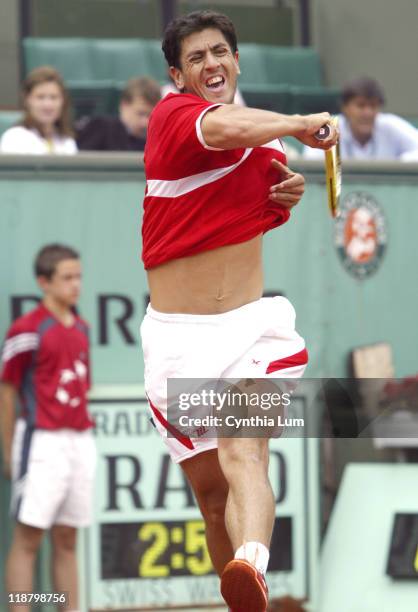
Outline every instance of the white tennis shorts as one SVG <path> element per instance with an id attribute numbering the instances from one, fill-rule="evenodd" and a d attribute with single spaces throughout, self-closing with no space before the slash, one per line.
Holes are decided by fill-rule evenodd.
<path id="1" fill-rule="evenodd" d="M 11 513 L 14 518 L 21 523 L 43 529 L 48 529 L 55 524 L 77 527 L 85 527 L 91 523 L 94 478 L 96 463 L 96 449 L 92 430 L 78 431 L 69 429 L 53 430 L 31 430 L 23 419 L 18 419 L 15 429 L 12 450 L 12 486 Z"/>
<path id="2" fill-rule="evenodd" d="M 167 420 L 167 378 L 201 379 L 282 378 L 298 378 L 302 376 L 307 364 L 308 358 L 304 340 L 295 330 L 295 311 L 291 303 L 285 297 L 261 298 L 261 299 L 225 313 L 212 315 L 167 314 L 158 312 L 149 306 L 141 327 L 141 332 L 145 366 L 145 388 L 155 425 L 167 445 L 171 458 L 178 463 L 199 453 L 217 447 L 217 438 L 189 438 L 172 431 L 172 427 Z"/>

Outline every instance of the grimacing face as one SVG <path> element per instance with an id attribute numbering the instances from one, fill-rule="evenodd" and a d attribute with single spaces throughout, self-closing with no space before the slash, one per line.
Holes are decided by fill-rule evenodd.
<path id="1" fill-rule="evenodd" d="M 81 262 L 77 259 L 65 259 L 58 263 L 55 270 L 50 279 L 43 277 L 38 277 L 38 282 L 44 294 L 58 303 L 67 307 L 75 306 L 80 296 L 81 284 Z"/>
<path id="2" fill-rule="evenodd" d="M 221 31 L 213 28 L 208 28 L 199 32 L 195 32 L 184 39 L 181 44 L 180 63 L 181 68 L 170 67 L 170 74 L 178 89 L 198 96 L 210 102 L 232 103 L 237 85 L 237 77 L 239 73 L 238 52 L 234 54 Z"/>
<path id="3" fill-rule="evenodd" d="M 369 98 L 362 96 L 355 96 L 343 105 L 342 110 L 350 125 L 353 134 L 356 139 L 364 145 L 372 136 L 377 115 L 381 109 L 381 104 L 379 100 L 374 98 Z"/>
<path id="4" fill-rule="evenodd" d="M 60 86 L 55 82 L 51 81 L 35 85 L 25 99 L 25 105 L 30 115 L 36 122 L 45 127 L 53 126 L 60 117 L 62 112 L 64 101 L 63 95 Z"/>

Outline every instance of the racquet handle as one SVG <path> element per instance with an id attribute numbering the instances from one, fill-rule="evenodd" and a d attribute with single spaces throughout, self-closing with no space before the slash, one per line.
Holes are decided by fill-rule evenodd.
<path id="1" fill-rule="evenodd" d="M 325 140 L 330 135 L 331 131 L 331 126 L 328 124 L 324 124 L 315 134 L 315 138 L 320 141 Z"/>

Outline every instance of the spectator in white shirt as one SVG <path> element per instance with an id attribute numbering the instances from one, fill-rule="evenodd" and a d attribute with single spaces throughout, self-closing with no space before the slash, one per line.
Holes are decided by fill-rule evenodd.
<path id="1" fill-rule="evenodd" d="M 338 116 L 340 135 L 340 150 L 342 159 L 383 160 L 398 160 L 407 159 L 412 152 L 418 152 L 418 130 L 409 123 L 397 115 L 381 112 L 385 102 L 383 89 L 374 79 L 366 78 L 360 78 L 347 83 L 342 89 L 342 114 Z M 323 159 L 323 154 L 320 150 L 305 147 L 302 155 L 307 159 Z"/>
<path id="2" fill-rule="evenodd" d="M 77 154 L 77 147 L 73 135 L 70 118 L 70 103 L 68 94 L 61 76 L 53 67 L 43 66 L 35 69 L 28 75 L 23 84 L 22 91 L 23 96 L 24 116 L 20 124 L 8 129 L 3 135 L 0 141 L 0 149 L 1 153 L 20 154 Z"/>

